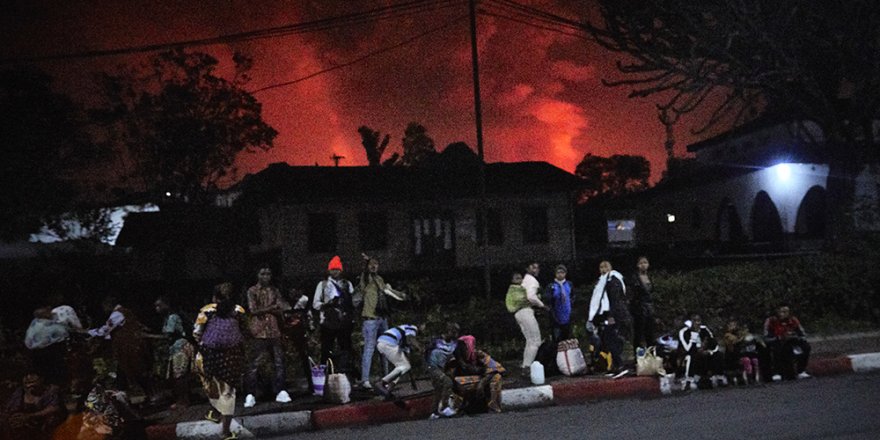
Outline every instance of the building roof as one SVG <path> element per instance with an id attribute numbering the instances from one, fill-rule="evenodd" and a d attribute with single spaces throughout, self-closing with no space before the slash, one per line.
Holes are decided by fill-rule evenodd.
<path id="1" fill-rule="evenodd" d="M 283 163 L 274 163 L 258 173 L 248 175 L 229 191 L 242 193 L 236 204 L 303 203 L 333 200 L 429 200 L 475 197 L 479 195 L 479 161 L 472 152 L 451 147 L 423 166 L 338 167 L 294 166 Z M 573 192 L 583 183 L 578 177 L 546 162 L 517 162 L 513 163 L 491 163 L 486 166 L 486 191 L 488 195 L 505 194 L 525 194 L 561 192 Z"/>
<path id="2" fill-rule="evenodd" d="M 726 131 L 698 142 L 690 144 L 686 147 L 687 151 L 693 153 L 706 148 L 756 132 L 760 130 L 782 124 L 796 122 L 789 117 L 773 114 L 764 114 L 750 121 Z"/>
<path id="3" fill-rule="evenodd" d="M 160 248 L 167 247 L 225 248 L 233 246 L 245 246 L 259 242 L 259 231 L 257 219 L 240 210 L 217 208 L 206 206 L 186 206 L 154 212 L 131 213 L 126 216 L 123 227 L 116 241 L 116 246 L 129 247 Z"/>

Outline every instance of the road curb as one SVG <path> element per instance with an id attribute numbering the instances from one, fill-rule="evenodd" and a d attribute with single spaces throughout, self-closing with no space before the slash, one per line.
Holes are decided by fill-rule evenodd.
<path id="1" fill-rule="evenodd" d="M 427 418 L 431 412 L 432 396 L 422 396 L 406 400 L 401 403 L 368 401 L 317 410 L 238 417 L 233 422 L 233 430 L 239 432 L 239 438 L 249 438 L 289 434 L 297 432 L 369 425 Z M 614 399 L 629 397 L 661 397 L 658 380 L 653 377 L 627 377 L 616 380 L 567 379 L 548 385 L 502 390 L 502 404 L 505 409 L 523 409 L 542 406 L 578 404 L 593 400 Z M 813 359 L 806 370 L 814 376 L 829 376 L 850 373 L 862 373 L 880 370 L 880 353 L 868 353 L 828 358 Z M 189 440 L 214 439 L 219 435 L 220 424 L 204 421 L 147 426 L 146 435 L 149 440 L 184 439 Z"/>
<path id="2" fill-rule="evenodd" d="M 807 367 L 807 372 L 814 376 L 823 376 L 836 375 L 854 372 L 851 360 L 848 356 L 841 356 L 843 357 L 821 359 L 811 360 Z"/>
<path id="3" fill-rule="evenodd" d="M 870 372 L 871 371 L 880 370 L 880 353 L 868 353 L 864 354 L 850 355 L 848 357 L 851 363 L 852 371 L 856 373 Z"/>
<path id="4" fill-rule="evenodd" d="M 632 377 L 615 380 L 607 380 L 562 382 L 553 385 L 554 404 L 559 404 L 563 405 L 581 403 L 585 401 L 603 399 L 612 399 L 637 395 L 645 397 L 660 396 L 659 381 L 654 377 Z"/>
<path id="5" fill-rule="evenodd" d="M 371 424 L 377 424 L 398 421 L 426 418 L 431 414 L 432 396 L 426 396 L 403 401 L 401 406 L 392 402 L 384 402 L 378 403 L 371 401 L 345 405 L 313 411 L 311 421 L 313 428 L 317 430 Z"/>
<path id="6" fill-rule="evenodd" d="M 502 390 L 501 399 L 503 409 L 519 409 L 552 405 L 554 402 L 554 395 L 552 386 L 547 385 L 522 388 L 518 388 L 506 390 Z"/>

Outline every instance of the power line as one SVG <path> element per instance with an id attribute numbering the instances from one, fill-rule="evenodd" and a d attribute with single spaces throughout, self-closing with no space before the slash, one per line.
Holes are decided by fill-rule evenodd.
<path id="1" fill-rule="evenodd" d="M 460 16 L 447 22 L 442 25 L 416 35 L 393 45 L 384 47 L 339 65 L 324 69 L 294 80 L 274 84 L 266 86 L 250 91 L 252 95 L 263 91 L 292 85 L 310 79 L 319 75 L 349 66 L 365 60 L 372 57 L 404 46 L 412 43 L 419 39 L 448 27 L 467 16 Z"/>
<path id="2" fill-rule="evenodd" d="M 415 0 L 356 13 L 348 14 L 310 21 L 244 32 L 229 34 L 206 38 L 104 50 L 93 50 L 62 54 L 0 59 L 0 64 L 64 60 L 80 58 L 90 58 L 133 54 L 168 50 L 185 47 L 211 45 L 270 38 L 276 38 L 290 35 L 322 31 L 416 14 L 432 10 L 448 8 L 462 2 L 459 0 L 443 0 L 439 2 L 432 0 Z"/>
<path id="3" fill-rule="evenodd" d="M 521 11 L 522 14 L 528 15 L 545 22 L 554 24 L 576 30 L 585 31 L 586 24 L 575 20 L 569 19 L 553 13 L 527 5 L 522 4 L 512 0 L 489 0 L 489 2 L 499 6 L 514 10 Z"/>
<path id="4" fill-rule="evenodd" d="M 580 39 L 591 40 L 585 35 L 581 35 L 564 31 L 564 30 L 547 26 L 544 26 L 532 23 L 524 19 L 520 19 L 501 14 L 490 12 L 485 10 L 478 11 L 480 15 L 488 16 L 503 19 L 533 27 L 539 29 L 557 33 Z"/>

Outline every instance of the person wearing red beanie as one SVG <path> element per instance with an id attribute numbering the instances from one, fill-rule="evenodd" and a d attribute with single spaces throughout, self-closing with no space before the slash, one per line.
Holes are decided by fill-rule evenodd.
<path id="1" fill-rule="evenodd" d="M 352 283 L 342 277 L 343 264 L 339 256 L 335 256 L 328 262 L 328 277 L 317 284 L 313 300 L 313 309 L 320 311 L 320 327 L 321 361 L 325 361 L 332 356 L 335 365 L 340 372 L 347 373 L 351 371 L 352 342 L 351 337 L 354 326 L 354 312 L 353 297 L 354 289 Z M 334 350 L 337 345 L 339 350 Z"/>

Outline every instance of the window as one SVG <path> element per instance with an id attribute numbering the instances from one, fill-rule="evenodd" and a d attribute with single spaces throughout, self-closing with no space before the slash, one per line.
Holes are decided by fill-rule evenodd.
<path id="1" fill-rule="evenodd" d="M 543 207 L 525 207 L 523 210 L 523 218 L 522 222 L 523 230 L 523 241 L 527 244 L 540 244 L 549 242 L 548 225 L 548 218 L 547 209 Z"/>
<path id="2" fill-rule="evenodd" d="M 493 246 L 499 246 L 504 244 L 504 234 L 503 223 L 501 213 L 498 209 L 487 209 L 486 212 L 487 225 L 488 245 Z M 479 209 L 476 213 L 477 219 L 477 242 L 482 243 L 483 224 Z"/>
<path id="3" fill-rule="evenodd" d="M 611 243 L 628 243 L 633 242 L 634 238 L 635 220 L 629 219 L 621 219 L 617 220 L 607 220 L 608 242 Z"/>
<path id="4" fill-rule="evenodd" d="M 330 213 L 314 213 L 308 215 L 308 251 L 311 253 L 320 253 L 335 252 L 337 244 L 337 218 L 336 214 Z"/>
<path id="5" fill-rule="evenodd" d="M 359 235 L 362 250 L 380 250 L 387 248 L 388 224 L 386 213 L 376 212 L 363 212 L 358 215 Z"/>

